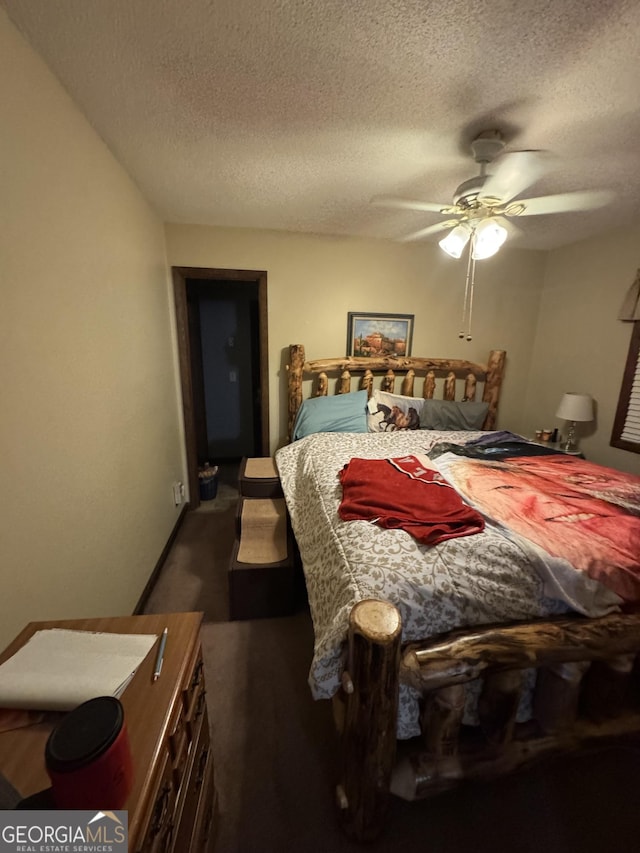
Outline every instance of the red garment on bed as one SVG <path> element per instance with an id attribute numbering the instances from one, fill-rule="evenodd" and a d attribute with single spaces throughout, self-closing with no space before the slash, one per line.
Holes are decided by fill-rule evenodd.
<path id="1" fill-rule="evenodd" d="M 363 520 L 374 522 L 384 528 L 403 529 L 424 545 L 432 545 L 453 538 L 479 533 L 484 529 L 484 520 L 480 514 L 465 504 L 453 487 L 449 485 L 439 472 L 413 455 L 400 458 L 377 460 L 353 458 L 338 475 L 343 488 L 343 496 L 338 513 L 343 520 Z"/>

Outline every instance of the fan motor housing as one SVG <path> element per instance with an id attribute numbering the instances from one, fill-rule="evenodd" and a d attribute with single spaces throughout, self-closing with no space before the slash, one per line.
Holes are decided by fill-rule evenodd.
<path id="1" fill-rule="evenodd" d="M 458 186 L 453 197 L 454 204 L 467 209 L 473 209 L 479 206 L 478 195 L 483 188 L 486 181 L 485 169 L 486 165 L 492 162 L 505 149 L 505 143 L 498 131 L 487 131 L 472 141 L 471 147 L 475 162 L 481 164 L 481 174 L 464 182 Z M 484 198 L 482 203 L 487 204 Z"/>
<path id="2" fill-rule="evenodd" d="M 487 131 L 472 141 L 471 148 L 475 162 L 480 163 L 491 163 L 504 149 L 506 144 L 498 131 Z"/>
<path id="3" fill-rule="evenodd" d="M 486 180 L 485 176 L 477 176 L 460 184 L 453 195 L 453 201 L 455 205 L 471 209 L 478 204 L 478 194 L 482 189 Z"/>

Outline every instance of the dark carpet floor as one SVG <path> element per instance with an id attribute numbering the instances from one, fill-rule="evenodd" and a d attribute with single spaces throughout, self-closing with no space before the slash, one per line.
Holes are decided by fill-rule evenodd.
<path id="1" fill-rule="evenodd" d="M 187 514 L 168 559 L 147 604 L 146 612 L 203 610 L 202 640 L 220 812 L 215 841 L 215 853 L 339 853 L 364 849 L 345 839 L 336 821 L 333 793 L 337 774 L 338 747 L 328 702 L 313 702 L 306 682 L 313 646 L 312 623 L 303 601 L 294 617 L 229 623 L 226 571 L 233 540 L 236 499 L 234 466 L 221 470 L 218 497 Z M 384 837 L 364 848 L 373 851 L 427 851 L 437 853 L 635 853 L 640 850 L 640 749 L 628 747 L 550 761 L 500 781 L 466 787 L 414 805 L 393 800 Z"/>

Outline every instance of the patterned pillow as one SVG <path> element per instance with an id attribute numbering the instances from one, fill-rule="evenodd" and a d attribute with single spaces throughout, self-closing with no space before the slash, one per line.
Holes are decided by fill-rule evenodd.
<path id="1" fill-rule="evenodd" d="M 424 398 L 417 398 L 397 395 L 374 389 L 367 408 L 367 424 L 369 432 L 376 432 L 402 430 L 419 429 L 420 425 L 422 408 L 425 402 Z"/>

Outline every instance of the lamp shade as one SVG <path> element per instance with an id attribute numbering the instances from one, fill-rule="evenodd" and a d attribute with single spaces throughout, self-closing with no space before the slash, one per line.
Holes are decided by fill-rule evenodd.
<path id="1" fill-rule="evenodd" d="M 461 257 L 463 251 L 471 235 L 470 229 L 464 224 L 459 224 L 444 238 L 439 243 L 440 247 L 448 254 L 452 257 L 457 259 Z"/>
<path id="2" fill-rule="evenodd" d="M 493 219 L 486 219 L 479 223 L 475 230 L 472 255 L 474 259 L 479 260 L 485 259 L 491 257 L 498 251 L 505 241 L 508 235 L 507 230 L 501 225 Z"/>
<path id="3" fill-rule="evenodd" d="M 594 416 L 593 409 L 593 401 L 591 396 L 572 392 L 568 392 L 564 394 L 555 416 L 566 421 L 587 422 L 592 421 Z"/>

